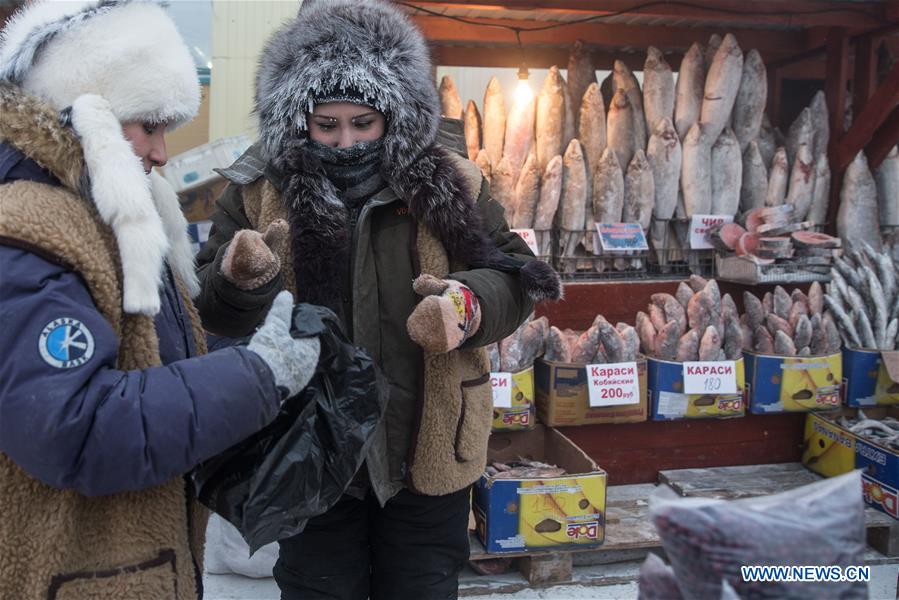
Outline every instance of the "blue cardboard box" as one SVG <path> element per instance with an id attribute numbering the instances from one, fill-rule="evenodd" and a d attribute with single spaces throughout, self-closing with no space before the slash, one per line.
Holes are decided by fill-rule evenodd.
<path id="1" fill-rule="evenodd" d="M 648 358 L 648 393 L 652 409 L 651 420 L 667 420 L 699 418 L 731 418 L 744 416 L 746 403 L 744 397 L 744 362 L 742 358 L 735 361 L 737 394 L 684 394 L 683 363 Z"/>
<path id="2" fill-rule="evenodd" d="M 765 414 L 789 412 L 805 412 L 837 409 L 840 405 L 840 391 L 842 375 L 842 358 L 840 353 L 822 356 L 800 357 L 788 357 L 745 352 L 747 386 L 750 411 L 754 414 Z"/>
<path id="3" fill-rule="evenodd" d="M 889 368 L 891 357 L 896 356 L 899 352 L 882 352 L 874 350 L 863 350 L 844 348 L 842 352 L 843 384 L 843 403 L 851 407 L 861 407 L 899 404 L 899 376 L 895 379 L 891 376 Z"/>
<path id="4" fill-rule="evenodd" d="M 575 444 L 556 430 L 538 424 L 534 430 L 491 434 L 487 462 L 509 462 L 524 457 L 562 467 L 568 472 L 563 476 L 540 479 L 515 479 L 495 477 L 484 473 L 473 488 L 473 506 L 477 535 L 489 553 L 519 553 L 550 548 L 586 548 L 600 546 L 604 541 L 607 474 Z"/>

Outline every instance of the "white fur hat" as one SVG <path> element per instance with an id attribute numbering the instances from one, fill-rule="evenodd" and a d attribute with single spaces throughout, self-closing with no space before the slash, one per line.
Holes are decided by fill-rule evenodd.
<path id="1" fill-rule="evenodd" d="M 119 122 L 137 121 L 168 122 L 170 130 L 192 119 L 197 114 L 200 100 L 200 89 L 194 61 L 171 19 L 158 3 L 146 0 L 41 0 L 27 5 L 13 16 L 3 29 L 0 39 L 0 78 L 17 84 L 61 109 L 72 105 L 75 99 L 84 94 L 96 94 L 106 99 Z"/>

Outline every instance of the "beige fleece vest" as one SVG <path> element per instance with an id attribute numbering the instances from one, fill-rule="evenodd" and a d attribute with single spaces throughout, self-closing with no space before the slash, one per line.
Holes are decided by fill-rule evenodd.
<path id="1" fill-rule="evenodd" d="M 185 482 L 181 477 L 144 491 L 89 498 L 70 490 L 54 489 L 29 476 L 8 457 L 0 453 L 0 598 L 5 600 L 58 599 L 196 599 L 196 581 L 193 558 L 201 565 L 207 512 L 192 499 L 186 498 Z M 17 182 L 0 186 L 0 237 L 4 243 L 20 246 L 67 265 L 83 277 L 97 307 L 116 332 L 120 343 L 117 368 L 125 370 L 146 368 L 161 364 L 153 318 L 122 313 L 121 267 L 113 234 L 99 219 L 92 206 L 66 189 L 30 182 Z M 191 317 L 197 349 L 205 353 L 205 340 L 196 311 L 179 281 L 180 292 Z M 41 410 L 39 398 L 33 409 Z"/>
<path id="2" fill-rule="evenodd" d="M 424 389 L 412 442 L 411 460 L 408 465 L 407 485 L 416 492 L 429 495 L 444 495 L 461 489 L 475 481 L 482 474 L 486 461 L 487 444 L 492 422 L 492 395 L 489 382 L 489 360 L 484 348 L 452 351 L 446 354 L 424 354 Z M 260 178 L 242 189 L 245 213 L 255 229 L 262 232 L 276 219 L 288 219 L 287 211 L 276 188 L 266 178 Z M 417 250 L 421 273 L 443 278 L 451 272 L 447 254 L 442 244 L 427 228 L 419 224 L 417 231 Z M 296 296 L 296 283 L 293 269 L 281 267 L 285 288 Z M 284 243 L 279 258 L 282 265 L 293 265 L 292 250 Z"/>

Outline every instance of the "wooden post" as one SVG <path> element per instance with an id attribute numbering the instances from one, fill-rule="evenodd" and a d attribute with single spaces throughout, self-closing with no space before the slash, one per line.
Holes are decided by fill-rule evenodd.
<path id="1" fill-rule="evenodd" d="M 876 77 L 877 57 L 875 40 L 870 36 L 863 36 L 857 43 L 855 49 L 855 63 L 853 83 L 853 114 L 858 117 L 875 91 L 877 84 Z"/>
<path id="2" fill-rule="evenodd" d="M 859 111 L 850 129 L 838 142 L 836 148 L 831 144 L 831 168 L 841 170 L 846 168 L 852 161 L 858 152 L 864 149 L 876 134 L 882 134 L 881 128 L 888 116 L 899 103 L 899 63 L 895 63 L 881 84 L 870 98 L 864 110 Z M 887 132 L 887 141 L 889 141 L 891 132 Z"/>
<path id="3" fill-rule="evenodd" d="M 878 129 L 871 141 L 866 148 L 866 155 L 868 159 L 869 167 L 872 172 L 877 169 L 895 145 L 899 144 L 899 107 L 896 107 Z"/>
<path id="4" fill-rule="evenodd" d="M 825 226 L 827 233 L 836 234 L 836 220 L 843 177 L 844 168 L 837 168 L 835 154 L 844 133 L 844 109 L 848 78 L 848 58 L 849 42 L 846 28 L 831 28 L 827 37 L 827 66 L 826 70 L 828 77 L 825 83 L 825 90 L 830 122 L 830 140 L 828 152 L 832 175 L 830 198 Z"/>
<path id="5" fill-rule="evenodd" d="M 780 114 L 782 91 L 782 85 L 783 77 L 781 68 L 775 68 L 768 71 L 768 94 L 767 111 L 771 120 L 772 126 L 780 126 Z"/>

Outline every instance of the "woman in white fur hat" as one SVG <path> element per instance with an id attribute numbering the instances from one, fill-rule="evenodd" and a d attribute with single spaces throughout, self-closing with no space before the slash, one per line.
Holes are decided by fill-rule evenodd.
<path id="1" fill-rule="evenodd" d="M 317 338 L 293 340 L 288 331 L 292 300 L 287 292 L 276 297 L 267 318 L 248 345 L 205 354 L 205 338 L 191 298 L 198 290 L 183 217 L 173 191 L 153 169 L 166 161 L 164 133 L 193 118 L 198 110 L 199 90 L 194 64 L 173 23 L 158 4 L 139 0 L 96 0 L 72 2 L 33 2 L 24 8 L 3 28 L 0 63 L 0 346 L 5 350 L 0 366 L 0 598 L 194 598 L 199 596 L 205 515 L 195 502 L 184 473 L 266 425 L 277 414 L 282 397 L 302 390 L 315 370 L 319 349 Z"/>

